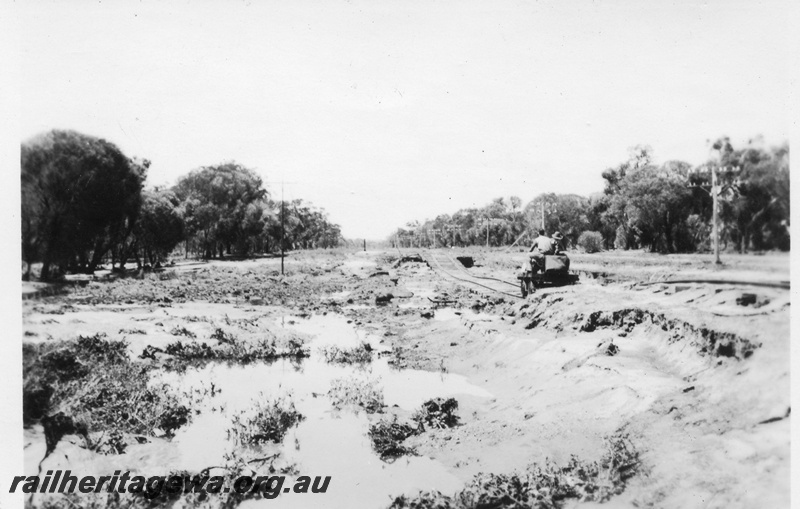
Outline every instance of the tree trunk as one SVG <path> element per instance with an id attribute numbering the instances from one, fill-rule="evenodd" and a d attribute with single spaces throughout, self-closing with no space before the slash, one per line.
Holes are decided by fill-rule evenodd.
<path id="1" fill-rule="evenodd" d="M 101 261 L 103 256 L 107 250 L 102 239 L 98 238 L 95 244 L 93 253 L 92 258 L 87 268 L 87 273 L 93 273 Z"/>
<path id="2" fill-rule="evenodd" d="M 130 257 L 131 252 L 135 253 L 138 248 L 138 241 L 135 240 L 130 246 L 123 246 L 123 248 L 119 254 L 119 268 L 120 272 L 124 273 L 125 269 L 125 265 Z"/>
<path id="3" fill-rule="evenodd" d="M 664 231 L 666 242 L 666 252 L 670 253 L 674 253 L 675 251 L 673 243 L 672 229 L 669 223 L 669 212 L 667 212 L 667 219 Z"/>
<path id="4" fill-rule="evenodd" d="M 49 280 L 50 274 L 50 270 L 51 262 L 48 255 L 46 254 L 43 262 L 42 269 L 40 275 L 40 280 L 45 281 Z"/>

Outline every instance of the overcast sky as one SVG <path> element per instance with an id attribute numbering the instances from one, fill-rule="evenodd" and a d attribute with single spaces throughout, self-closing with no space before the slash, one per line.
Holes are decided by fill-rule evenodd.
<path id="1" fill-rule="evenodd" d="M 789 1 L 550 1 L 546 2 L 401 0 L 94 2 L 27 1 L 16 4 L 20 38 L 20 139 L 54 128 L 71 129 L 112 140 L 128 155 L 152 160 L 148 184 L 170 184 L 193 168 L 233 160 L 257 170 L 273 192 L 284 179 L 287 198 L 305 198 L 326 210 L 347 237 L 385 238 L 397 225 L 488 203 L 493 197 L 518 195 L 525 203 L 541 192 L 590 194 L 602 190 L 601 171 L 626 159 L 629 146 L 651 144 L 658 162 L 677 158 L 697 165 L 709 156 L 707 139 L 729 134 L 738 146 L 760 133 L 770 145 L 789 139 L 790 44 Z"/>

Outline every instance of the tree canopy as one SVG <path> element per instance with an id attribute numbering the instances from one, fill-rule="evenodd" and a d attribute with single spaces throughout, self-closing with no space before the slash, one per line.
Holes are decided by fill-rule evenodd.
<path id="1" fill-rule="evenodd" d="M 112 142 L 71 131 L 54 130 L 23 143 L 21 149 L 22 220 L 23 249 L 27 262 L 42 259 L 42 278 L 49 278 L 54 267 L 60 272 L 67 270 L 94 271 L 120 232 L 130 230 L 137 219 L 148 162 L 129 160 Z"/>
<path id="2" fill-rule="evenodd" d="M 268 193 L 263 187 L 261 178 L 252 170 L 236 163 L 231 162 L 213 166 L 209 166 L 198 169 L 179 179 L 173 190 L 180 201 L 188 235 L 199 238 L 206 257 L 213 257 L 217 253 L 222 256 L 226 250 L 230 254 L 235 249 L 241 254 L 247 254 L 250 249 L 248 238 L 252 233 L 261 233 L 268 211 Z"/>
<path id="3" fill-rule="evenodd" d="M 520 210 L 521 200 L 516 197 L 494 199 L 484 207 L 464 209 L 397 229 L 391 238 L 405 245 L 433 245 L 433 232 L 439 232 L 436 245 L 510 245 L 526 234 L 532 236 L 543 225 L 548 235 L 560 230 L 568 245 L 575 247 L 582 232 L 599 232 L 604 248 L 643 248 L 660 252 L 691 252 L 711 249 L 709 238 L 712 227 L 712 202 L 708 189 L 708 172 L 711 167 L 726 168 L 721 177 L 725 191 L 720 196 L 720 234 L 722 244 L 732 243 L 738 251 L 775 249 L 788 250 L 790 245 L 789 228 L 789 146 L 785 144 L 768 149 L 752 144 L 740 149 L 735 148 L 726 136 L 710 144 L 717 157 L 696 167 L 681 161 L 668 161 L 660 165 L 653 164 L 653 149 L 645 144 L 632 147 L 626 160 L 601 172 L 605 185 L 603 192 L 589 197 L 567 194 L 544 193 L 534 197 Z"/>
<path id="4" fill-rule="evenodd" d="M 105 140 L 70 131 L 52 130 L 23 143 L 21 147 L 22 253 L 29 278 L 33 262 L 42 262 L 41 279 L 49 279 L 69 271 L 92 272 L 110 255 L 112 269 L 123 270 L 127 261 L 134 258 L 139 268 L 163 263 L 183 240 L 186 256 L 192 249 L 204 258 L 234 254 L 244 256 L 276 250 L 282 247 L 292 249 L 337 246 L 342 239 L 339 226 L 330 222 L 325 212 L 302 200 L 282 204 L 271 200 L 260 176 L 253 170 L 234 162 L 202 167 L 180 178 L 173 188 L 143 189 L 150 161 L 126 157 L 115 145 Z M 281 209 L 284 221 L 281 228 Z"/>

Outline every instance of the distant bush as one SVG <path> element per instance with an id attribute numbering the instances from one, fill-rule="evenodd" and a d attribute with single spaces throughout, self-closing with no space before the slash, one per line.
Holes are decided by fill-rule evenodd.
<path id="1" fill-rule="evenodd" d="M 585 231 L 579 236 L 578 245 L 585 250 L 586 253 L 594 253 L 602 250 L 602 241 L 603 241 L 601 233 L 594 231 Z"/>

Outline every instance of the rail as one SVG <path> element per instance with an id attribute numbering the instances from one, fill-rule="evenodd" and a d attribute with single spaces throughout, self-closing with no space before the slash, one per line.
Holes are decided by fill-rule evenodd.
<path id="1" fill-rule="evenodd" d="M 501 294 L 516 298 L 523 298 L 518 294 L 513 294 L 477 281 L 476 279 L 497 281 L 498 282 L 511 285 L 517 287 L 518 285 L 507 281 L 496 278 L 476 276 L 470 274 L 463 269 L 459 267 L 459 263 L 455 261 L 448 255 L 429 251 L 425 253 L 419 252 L 414 253 L 426 260 L 433 270 L 443 273 L 455 280 L 473 285 Z M 452 272 L 463 271 L 469 277 L 460 277 Z M 442 262 L 441 257 L 445 258 L 446 264 L 450 265 L 449 270 L 444 267 Z"/>

